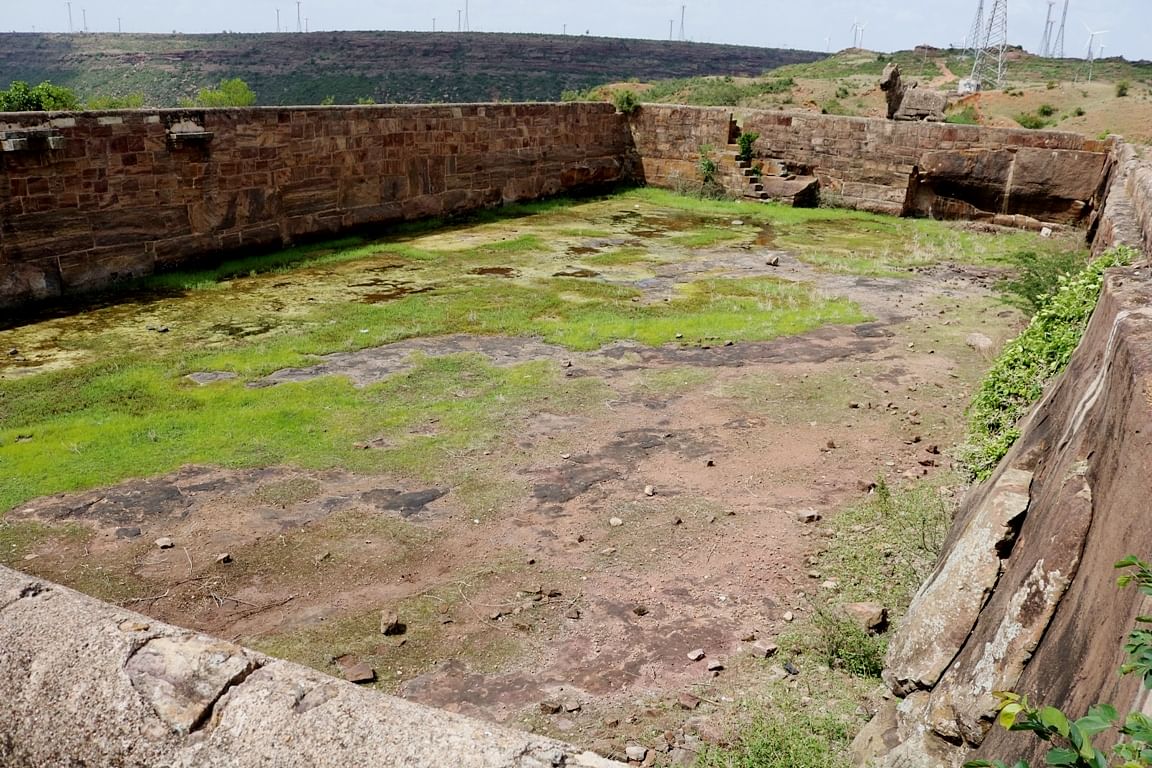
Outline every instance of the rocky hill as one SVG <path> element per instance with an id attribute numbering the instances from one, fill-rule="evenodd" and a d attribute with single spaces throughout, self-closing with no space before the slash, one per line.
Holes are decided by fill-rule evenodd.
<path id="1" fill-rule="evenodd" d="M 821 60 L 824 53 L 695 43 L 571 36 L 478 33 L 319 32 L 304 34 L 223 34 L 201 35 L 0 33 L 0 88 L 12 80 L 49 81 L 75 89 L 82 99 L 143 93 L 148 105 L 167 106 L 225 78 L 241 77 L 251 85 L 262 104 L 354 103 L 359 99 L 402 103 L 513 100 L 558 100 L 564 90 L 578 90 L 609 81 L 675 78 L 712 74 L 753 76 L 783 65 Z"/>

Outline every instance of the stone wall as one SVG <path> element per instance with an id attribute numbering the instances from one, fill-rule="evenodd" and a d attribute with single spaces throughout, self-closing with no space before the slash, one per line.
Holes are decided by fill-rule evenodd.
<path id="1" fill-rule="evenodd" d="M 1113 563 L 1127 555 L 1152 558 L 1152 531 L 1147 512 L 1148 468 L 1152 466 L 1152 273 L 1148 258 L 1152 241 L 1152 166 L 1132 147 L 1120 146 L 1107 204 L 1095 239 L 1098 251 L 1121 242 L 1144 250 L 1143 263 L 1109 272 L 1087 332 L 1068 367 L 1021 426 L 1022 436 L 991 477 L 966 497 L 934 573 L 919 591 L 890 646 L 884 678 L 898 697 L 867 727 L 857 742 L 859 760 L 876 757 L 878 765 L 905 768 L 959 767 L 967 758 L 1042 763 L 1046 745 L 1026 735 L 991 727 L 997 706 L 992 691 L 1015 690 L 1035 703 L 1056 705 L 1077 718 L 1098 702 L 1112 703 L 1122 712 L 1141 711 L 1152 716 L 1152 695 L 1136 677 L 1116 674 L 1125 657 L 1122 647 L 1137 615 L 1152 615 L 1152 601 L 1133 589 L 1117 590 Z"/>
<path id="2" fill-rule="evenodd" d="M 255 768 L 259 766 L 312 766 L 316 768 L 442 766 L 469 768 L 611 768 L 620 764 L 558 742 L 399 700 L 223 641 L 189 632 L 0 567 L 0 764 L 8 768 L 44 768 L 48 766 L 118 766 L 122 768 Z"/>
<path id="3" fill-rule="evenodd" d="M 541 197 L 619 180 L 629 137 L 621 116 L 608 104 L 504 104 L 453 106 L 387 106 L 54 114 L 0 114 L 0 307 L 173 267 L 204 255 L 274 247 L 362 226 L 457 213 L 505 202 Z"/>
<path id="4" fill-rule="evenodd" d="M 932 123 L 907 122 L 762 110 L 652 105 L 644 105 L 630 118 L 638 176 L 651 185 L 669 187 L 697 183 L 701 146 L 720 154 L 736 150 L 730 137 L 730 118 L 735 117 L 742 131 L 761 134 L 754 147 L 760 157 L 782 161 L 800 174 L 813 173 L 820 179 L 823 197 L 834 204 L 893 215 L 917 214 L 971 218 L 981 213 L 1004 216 L 1024 215 L 1046 221 L 1053 217 L 1070 224 L 1086 219 L 1100 192 L 1111 142 L 1091 140 L 1077 134 Z M 955 205 L 933 208 L 934 199 L 910 199 L 910 181 L 925 165 L 929 157 L 935 166 L 961 166 L 947 186 L 931 197 L 953 200 Z M 930 184 L 931 176 L 924 176 L 919 185 Z"/>

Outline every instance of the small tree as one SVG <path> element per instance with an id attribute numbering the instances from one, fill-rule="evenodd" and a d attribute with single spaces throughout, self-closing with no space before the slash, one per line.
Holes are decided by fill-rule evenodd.
<path id="1" fill-rule="evenodd" d="M 626 115 L 631 115 L 639 107 L 640 103 L 638 97 L 631 89 L 618 92 L 614 97 L 614 104 L 619 111 Z"/>
<path id="2" fill-rule="evenodd" d="M 54 85 L 46 80 L 33 87 L 22 81 L 13 81 L 7 91 L 0 91 L 0 111 L 58 111 L 79 109 L 80 105 L 75 93 L 67 88 Z"/>
<path id="3" fill-rule="evenodd" d="M 256 101 L 256 95 L 244 80 L 236 78 L 222 80 L 217 89 L 201 88 L 195 99 L 182 101 L 182 106 L 209 107 L 246 107 L 254 105 Z"/>
<path id="4" fill-rule="evenodd" d="M 1129 81 L 1123 80 L 1116 84 L 1115 90 L 1116 92 L 1116 96 L 1121 98 L 1128 96 L 1130 85 Z"/>

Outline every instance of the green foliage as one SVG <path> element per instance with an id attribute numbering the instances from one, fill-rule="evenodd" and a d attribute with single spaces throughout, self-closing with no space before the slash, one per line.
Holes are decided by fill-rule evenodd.
<path id="1" fill-rule="evenodd" d="M 613 102 L 618 111 L 626 115 L 630 115 L 636 111 L 639 107 L 640 103 L 638 98 L 634 91 L 628 89 L 615 93 Z"/>
<path id="2" fill-rule="evenodd" d="M 142 93 L 132 93 L 124 96 L 99 96 L 89 99 L 85 104 L 85 109 L 93 111 L 127 109 L 138 109 L 144 106 L 145 98 Z"/>
<path id="3" fill-rule="evenodd" d="M 1037 109 L 1037 114 L 1046 118 L 1051 117 L 1056 114 L 1056 107 L 1050 104 L 1045 103 L 1040 105 Z"/>
<path id="4" fill-rule="evenodd" d="M 1021 126 L 1028 129 L 1036 130 L 1040 130 L 1049 126 L 1050 122 L 1040 115 L 1031 113 L 1020 113 L 1014 117 L 1015 121 Z"/>
<path id="5" fill-rule="evenodd" d="M 696 167 L 700 177 L 700 184 L 699 193 L 701 197 L 713 199 L 723 197 L 724 193 L 723 187 L 718 178 L 719 168 L 717 163 L 712 157 L 713 147 L 703 144 L 699 149 L 699 155 Z"/>
<path id="6" fill-rule="evenodd" d="M 0 91 L 0 112 L 47 111 L 61 111 L 76 110 L 81 107 L 74 92 L 67 88 L 54 85 L 46 80 L 33 87 L 22 81 L 13 81 L 6 91 Z"/>
<path id="7" fill-rule="evenodd" d="M 244 80 L 236 78 L 222 80 L 217 89 L 202 88 L 194 100 L 184 102 L 184 106 L 190 106 L 210 108 L 215 107 L 247 107 L 256 104 L 256 95 Z"/>
<path id="8" fill-rule="evenodd" d="M 1116 83 L 1115 90 L 1116 96 L 1119 98 L 1127 97 L 1130 89 L 1130 82 L 1127 80 L 1122 80 Z"/>
<path id="9" fill-rule="evenodd" d="M 1077 106 L 1073 111 L 1073 115 L 1076 117 L 1083 117 L 1086 113 L 1085 108 Z"/>
<path id="10" fill-rule="evenodd" d="M 320 102 L 320 106 L 330 106 L 335 105 L 336 101 L 334 96 L 328 95 L 323 98 Z"/>
<path id="11" fill-rule="evenodd" d="M 975 125 L 979 124 L 978 116 L 974 107 L 969 105 L 946 116 L 945 123 L 968 125 Z"/>
<path id="12" fill-rule="evenodd" d="M 1023 332 L 1007 345 L 981 385 L 969 408 L 969 435 L 967 444 L 961 448 L 960 460 L 972 477 L 983 480 L 990 474 L 1018 436 L 1016 423 L 1042 394 L 1044 386 L 1063 369 L 1078 344 L 1099 295 L 1105 269 L 1130 263 L 1134 253 L 1130 248 L 1118 247 L 1093 261 L 1074 276 L 1058 278 L 1060 288 L 1048 298 Z"/>
<path id="13" fill-rule="evenodd" d="M 1152 719 L 1139 712 L 1133 712 L 1123 719 L 1111 704 L 1097 704 L 1083 717 L 1072 721 L 1061 709 L 1050 706 L 1033 707 L 1025 696 L 1010 692 L 995 692 L 999 702 L 998 724 L 1006 730 L 1031 732 L 1040 740 L 1054 745 L 1046 754 L 1045 761 L 1048 766 L 1067 766 L 1071 768 L 1107 768 L 1113 763 L 1108 754 L 1093 744 L 1095 736 L 1117 727 L 1122 738 L 1111 748 L 1112 756 L 1122 761 L 1122 768 L 1146 768 L 1152 765 Z M 1152 633 L 1139 625 L 1152 625 L 1152 616 L 1140 616 L 1125 646 L 1130 660 L 1120 668 L 1121 674 L 1140 674 L 1145 688 L 1152 689 Z M 1148 563 L 1129 555 L 1115 564 L 1115 568 L 1132 570 L 1116 579 L 1120 589 L 1134 583 L 1144 595 L 1152 596 L 1152 571 Z M 977 760 L 965 763 L 965 768 L 1008 768 L 1007 764 L 998 760 Z M 1019 761 L 1011 768 L 1030 768 L 1026 762 Z"/>
<path id="14" fill-rule="evenodd" d="M 851 764 L 844 754 L 851 739 L 850 729 L 842 719 L 826 713 L 812 714 L 782 709 L 759 716 L 741 731 L 735 743 L 729 747 L 708 746 L 700 755 L 696 764 L 697 768 L 848 768 Z"/>
<path id="15" fill-rule="evenodd" d="M 886 638 L 870 634 L 834 607 L 814 604 L 811 620 L 814 633 L 811 644 L 817 658 L 828 667 L 843 670 L 853 675 L 870 678 L 878 678 L 883 668 L 887 644 Z"/>
<path id="16" fill-rule="evenodd" d="M 365 97 L 361 96 L 356 99 L 356 105 L 374 105 L 377 103 L 375 99 L 371 97 Z"/>
<path id="17" fill-rule="evenodd" d="M 796 85 L 792 78 L 776 78 L 758 79 L 745 82 L 735 82 L 731 78 L 707 77 L 657 81 L 645 94 L 645 100 L 654 103 L 679 103 L 702 106 L 736 106 L 764 96 L 789 93 Z"/>
<path id="18" fill-rule="evenodd" d="M 739 151 L 738 155 L 739 159 L 745 162 L 751 162 L 753 155 L 753 145 L 759 139 L 760 134 L 756 132 L 741 133 L 738 139 Z"/>
<path id="19" fill-rule="evenodd" d="M 1007 257 L 1007 261 L 1015 267 L 1015 274 L 1000 281 L 997 287 L 1007 298 L 1009 302 L 1032 315 L 1040 311 L 1052 296 L 1071 275 L 1083 269 L 1086 265 L 1087 255 L 1081 250 L 1064 250 L 1042 253 L 1029 249 L 1015 252 Z"/>

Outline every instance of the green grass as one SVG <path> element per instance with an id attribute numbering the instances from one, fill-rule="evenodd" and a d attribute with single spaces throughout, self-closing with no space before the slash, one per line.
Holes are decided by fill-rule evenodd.
<path id="1" fill-rule="evenodd" d="M 474 354 L 422 359 L 411 370 L 360 390 L 341 377 L 326 377 L 256 390 L 233 381 L 202 388 L 178 378 L 162 365 L 140 361 L 88 367 L 3 384 L 4 428 L 0 433 L 0 460 L 6 480 L 0 488 L 0 510 L 41 495 L 109 484 L 128 478 L 160 474 L 192 462 L 247 468 L 283 464 L 315 469 L 341 467 L 364 472 L 390 470 L 432 481 L 454 463 L 453 452 L 492 446 L 511 420 L 553 397 L 550 408 L 587 409 L 600 397 L 599 384 L 591 380 L 567 381 L 544 362 L 498 369 Z M 374 436 L 388 437 L 395 447 L 376 451 L 358 450 L 354 443 Z M 410 429 L 435 419 L 441 428 L 435 436 L 413 436 Z M 30 441 L 17 442 L 18 434 L 32 434 Z M 276 498 L 289 491 L 272 490 Z"/>
<path id="2" fill-rule="evenodd" d="M 697 768 L 850 768 L 851 762 L 847 756 L 847 749 L 860 723 L 851 715 L 833 708 L 814 712 L 814 707 L 798 703 L 798 695 L 777 691 L 769 705 L 750 704 L 758 711 L 741 725 L 731 746 L 707 746 L 696 762 Z M 830 696 L 843 695 L 843 691 L 833 691 Z"/>

